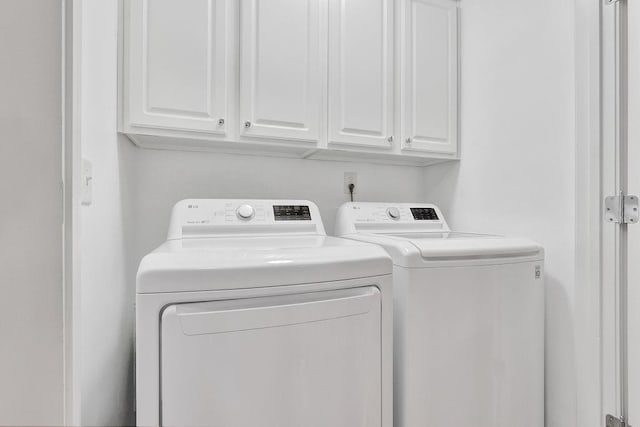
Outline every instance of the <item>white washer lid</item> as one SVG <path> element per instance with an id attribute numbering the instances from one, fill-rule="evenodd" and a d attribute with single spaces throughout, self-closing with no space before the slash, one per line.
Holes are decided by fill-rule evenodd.
<path id="1" fill-rule="evenodd" d="M 408 240 L 419 249 L 422 257 L 426 260 L 441 260 L 452 259 L 522 257 L 536 255 L 543 249 L 536 243 L 526 239 L 511 238 L 500 236 L 468 233 L 446 232 L 444 233 L 413 233 L 387 234 L 388 237 Z"/>
<path id="2" fill-rule="evenodd" d="M 541 261 L 544 257 L 544 249 L 535 242 L 525 239 L 469 233 L 441 232 L 417 232 L 411 233 L 368 234 L 364 233 L 354 234 L 345 237 L 361 241 L 378 244 L 385 248 L 392 258 L 395 265 L 410 268 L 428 268 L 453 265 L 486 264 L 517 262 L 534 259 Z"/>
<path id="3" fill-rule="evenodd" d="M 314 235 L 265 237 L 260 236 L 225 238 L 170 240 L 145 257 L 140 263 L 137 279 L 137 293 L 153 293 L 222 290 L 316 283 L 378 276 L 392 274 L 392 263 L 390 257 L 381 247 L 361 242 L 332 237 Z"/>

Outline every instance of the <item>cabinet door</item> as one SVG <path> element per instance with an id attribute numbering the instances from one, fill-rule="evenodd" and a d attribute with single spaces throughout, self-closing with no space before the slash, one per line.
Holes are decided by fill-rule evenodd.
<path id="1" fill-rule="evenodd" d="M 329 144 L 340 144 L 359 145 L 392 149 L 394 101 L 393 96 L 393 2 L 389 0 L 330 0 L 329 13 L 330 43 L 329 49 Z"/>
<path id="2" fill-rule="evenodd" d="M 453 154 L 457 153 L 458 121 L 458 12 L 457 3 L 453 0 L 402 0 L 403 16 L 401 47 L 402 51 L 401 69 L 402 67 L 401 90 L 402 149 Z"/>
<path id="3" fill-rule="evenodd" d="M 324 94 L 326 75 L 324 70 L 326 63 L 327 11 L 326 0 L 241 0 L 241 7 L 240 120 L 241 137 L 265 137 L 316 142 L 320 140 L 323 123 L 323 107 L 326 103 Z"/>
<path id="4" fill-rule="evenodd" d="M 224 134 L 227 115 L 230 47 L 229 34 L 231 24 L 229 0 L 127 0 L 128 19 L 125 29 L 125 126 L 192 131 L 219 134 Z"/>

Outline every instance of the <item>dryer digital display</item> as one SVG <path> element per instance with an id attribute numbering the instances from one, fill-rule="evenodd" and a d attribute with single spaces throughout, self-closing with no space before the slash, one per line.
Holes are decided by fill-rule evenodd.
<path id="1" fill-rule="evenodd" d="M 411 210 L 414 220 L 439 220 L 438 216 L 434 208 L 411 208 Z"/>
<path id="2" fill-rule="evenodd" d="M 310 221 L 311 219 L 310 209 L 309 206 L 297 205 L 274 205 L 273 208 L 274 213 L 274 217 L 276 221 Z"/>

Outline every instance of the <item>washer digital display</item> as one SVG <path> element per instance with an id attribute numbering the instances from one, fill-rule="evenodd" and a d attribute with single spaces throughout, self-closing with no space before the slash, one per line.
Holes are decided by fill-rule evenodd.
<path id="1" fill-rule="evenodd" d="M 438 216 L 434 208 L 411 208 L 411 210 L 414 220 L 439 220 Z"/>
<path id="2" fill-rule="evenodd" d="M 309 206 L 295 205 L 274 205 L 273 208 L 274 214 L 275 221 L 311 221 L 311 216 Z"/>

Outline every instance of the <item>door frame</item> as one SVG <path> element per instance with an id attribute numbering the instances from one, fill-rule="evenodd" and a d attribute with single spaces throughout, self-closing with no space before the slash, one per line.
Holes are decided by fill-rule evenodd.
<path id="1" fill-rule="evenodd" d="M 622 413 L 621 392 L 622 373 L 619 362 L 620 321 L 617 293 L 621 281 L 618 265 L 622 235 L 618 227 L 604 222 L 604 198 L 616 194 L 621 187 L 620 170 L 616 163 L 620 156 L 619 111 L 620 91 L 617 25 L 621 1 L 610 5 L 607 0 L 577 0 L 575 16 L 576 123 L 575 132 L 576 149 L 575 174 L 576 183 L 575 226 L 575 308 L 574 312 L 576 368 L 576 425 L 583 427 L 603 427 L 607 413 L 618 417 Z"/>
<path id="2" fill-rule="evenodd" d="M 61 85 L 63 105 L 62 171 L 63 205 L 63 293 L 63 361 L 64 426 L 81 425 L 81 387 L 80 383 L 81 361 L 80 339 L 81 335 L 80 308 L 80 211 L 82 170 L 80 134 L 80 90 L 81 86 L 80 75 L 80 56 L 82 44 L 81 31 L 82 0 L 62 0 L 62 80 Z"/>
<path id="3" fill-rule="evenodd" d="M 574 315 L 576 354 L 576 425 L 583 427 L 603 427 L 607 408 L 615 407 L 617 397 L 610 392 L 615 384 L 608 372 L 614 357 L 607 343 L 616 336 L 610 321 L 604 322 L 610 303 L 603 291 L 604 275 L 614 261 L 607 246 L 612 234 L 603 221 L 603 203 L 607 186 L 616 170 L 602 161 L 612 126 L 606 115 L 611 113 L 610 98 L 605 85 L 607 43 L 604 36 L 604 29 L 611 24 L 613 6 L 605 5 L 606 0 L 577 0 L 574 25 L 576 82 L 575 87 L 576 112 L 575 211 L 576 253 L 575 268 L 576 286 Z M 64 234 L 64 301 L 65 425 L 80 425 L 81 392 L 80 381 L 80 266 L 79 223 L 81 190 L 80 99 L 81 19 L 81 0 L 63 0 L 64 33 L 63 44 L 63 93 L 64 129 L 63 142 Z"/>
<path id="4" fill-rule="evenodd" d="M 623 52 L 626 48 L 626 0 L 622 0 L 610 3 L 606 0 L 602 0 L 601 9 L 601 121 L 601 202 L 600 213 L 604 215 L 604 197 L 627 193 L 627 140 L 626 136 L 627 106 L 626 56 Z M 627 285 L 627 225 L 608 224 L 601 217 L 601 284 L 600 288 L 601 330 L 600 352 L 601 356 L 601 425 L 605 425 L 605 417 L 608 413 L 618 418 L 627 416 L 626 315 L 626 302 L 623 296 Z"/>

